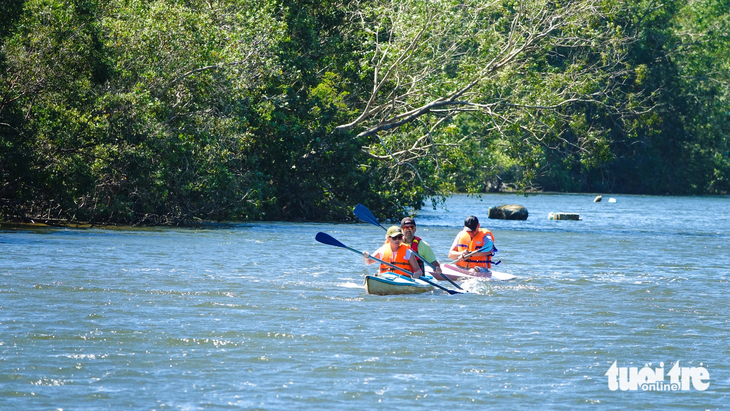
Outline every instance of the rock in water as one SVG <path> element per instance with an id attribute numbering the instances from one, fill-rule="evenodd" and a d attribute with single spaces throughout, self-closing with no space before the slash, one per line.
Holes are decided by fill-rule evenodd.
<path id="1" fill-rule="evenodd" d="M 548 218 L 550 220 L 570 220 L 579 221 L 581 220 L 578 213 L 565 213 L 559 212 L 557 213 L 549 213 Z"/>
<path id="2" fill-rule="evenodd" d="M 528 210 L 524 206 L 518 205 L 501 205 L 501 206 L 489 208 L 489 213 L 488 218 L 493 219 L 516 220 L 526 220 L 528 217 Z"/>
<path id="3" fill-rule="evenodd" d="M 602 197 L 603 196 L 599 195 L 595 197 L 594 202 L 601 202 L 602 198 Z"/>

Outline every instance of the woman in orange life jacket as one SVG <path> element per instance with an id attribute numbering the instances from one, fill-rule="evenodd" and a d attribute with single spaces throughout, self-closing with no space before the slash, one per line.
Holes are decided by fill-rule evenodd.
<path id="1" fill-rule="evenodd" d="M 481 229 L 477 217 L 470 216 L 465 219 L 464 228 L 456 237 L 449 251 L 449 259 L 459 259 L 455 264 L 460 267 L 469 270 L 474 273 L 478 271 L 487 271 L 491 266 L 491 259 L 492 253 L 490 249 L 488 252 L 479 252 L 465 258 L 465 255 L 481 248 L 490 241 L 494 244 L 494 236 L 489 230 Z"/>
<path id="2" fill-rule="evenodd" d="M 391 267 L 384 264 L 380 264 L 380 273 L 393 272 L 407 277 L 418 278 L 422 276 L 423 272 L 418 264 L 417 259 L 413 254 L 409 252 L 410 248 L 403 243 L 403 234 L 400 227 L 392 226 L 387 230 L 386 237 L 386 243 L 372 254 L 372 256 L 402 268 L 407 272 L 396 270 Z M 369 258 L 370 255 L 366 250 L 363 254 L 363 263 L 369 265 L 377 262 Z"/>

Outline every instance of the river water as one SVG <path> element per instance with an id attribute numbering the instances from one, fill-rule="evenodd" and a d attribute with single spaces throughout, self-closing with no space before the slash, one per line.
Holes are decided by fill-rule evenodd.
<path id="1" fill-rule="evenodd" d="M 617 201 L 594 203 L 592 195 L 544 195 L 453 196 L 443 207 L 418 213 L 418 234 L 431 244 L 442 262 L 466 215 L 475 214 L 494 233 L 502 262 L 496 269 L 518 276 L 509 282 L 466 282 L 467 294 L 451 296 L 443 292 L 403 296 L 368 296 L 362 287 L 363 276 L 371 271 L 354 252 L 315 242 L 315 233 L 324 231 L 353 249 L 373 251 L 383 242 L 384 230 L 369 224 L 266 223 L 209 225 L 204 228 L 104 229 L 36 229 L 0 226 L 0 409 L 190 409 L 213 408 L 277 409 L 417 409 L 431 407 L 523 409 L 607 408 L 614 409 L 723 409 L 730 404 L 729 328 L 730 197 L 689 197 L 613 196 Z M 671 385 L 670 371 L 678 360 L 688 380 L 699 384 L 652 391 L 609 386 L 610 368 L 663 371 L 663 384 Z M 487 220 L 488 206 L 522 204 L 531 212 L 527 221 Z M 549 221 L 549 212 L 579 212 L 582 221 Z"/>

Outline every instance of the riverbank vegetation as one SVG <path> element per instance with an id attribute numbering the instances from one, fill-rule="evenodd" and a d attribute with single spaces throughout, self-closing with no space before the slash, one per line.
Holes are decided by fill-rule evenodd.
<path id="1" fill-rule="evenodd" d="M 546 1 L 406 0 L 395 2 L 348 0 L 4 0 L 0 16 L 0 220 L 134 224 L 175 224 L 200 220 L 347 220 L 355 203 L 364 203 L 379 216 L 393 217 L 450 193 L 516 190 L 661 194 L 728 194 L 730 190 L 730 0 L 617 1 L 613 0 Z"/>

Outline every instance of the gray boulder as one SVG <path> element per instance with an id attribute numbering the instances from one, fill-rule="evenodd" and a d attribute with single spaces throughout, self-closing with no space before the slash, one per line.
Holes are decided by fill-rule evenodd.
<path id="1" fill-rule="evenodd" d="M 518 205 L 501 205 L 501 206 L 489 208 L 489 213 L 488 218 L 493 219 L 516 220 L 526 220 L 528 217 L 528 210 L 524 206 Z"/>

